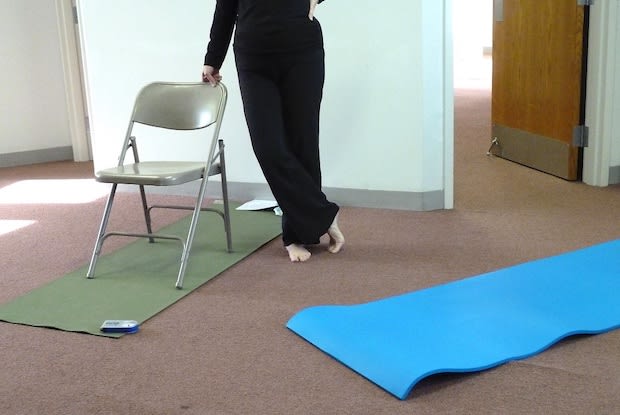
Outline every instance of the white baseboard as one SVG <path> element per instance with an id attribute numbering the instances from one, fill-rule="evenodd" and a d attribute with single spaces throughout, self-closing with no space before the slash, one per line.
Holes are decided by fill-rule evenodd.
<path id="1" fill-rule="evenodd" d="M 329 199 L 342 206 L 391 209 L 397 210 L 426 211 L 444 209 L 444 191 L 412 192 L 386 191 L 357 189 L 333 188 L 325 187 L 323 190 Z M 255 199 L 261 199 L 274 200 L 272 194 L 267 184 L 257 183 L 228 182 L 229 199 L 242 202 Z M 163 188 L 149 187 L 148 191 L 153 193 L 194 196 L 197 192 L 197 182 L 189 184 Z M 207 198 L 221 198 L 221 191 L 220 182 L 215 180 L 207 186 Z M 134 186 L 123 187 L 118 190 L 133 191 Z"/>

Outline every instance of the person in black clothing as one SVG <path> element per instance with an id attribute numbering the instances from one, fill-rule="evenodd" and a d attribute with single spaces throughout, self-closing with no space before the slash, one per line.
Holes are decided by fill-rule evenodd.
<path id="1" fill-rule="evenodd" d="M 324 0 L 217 0 L 202 75 L 203 81 L 214 85 L 222 79 L 220 71 L 234 31 L 234 52 L 245 116 L 254 152 L 272 192 L 282 211 L 282 240 L 292 262 L 307 261 L 311 255 L 306 246 L 318 244 L 322 235 L 329 234 L 329 252 L 336 253 L 340 251 L 345 241 L 337 222 L 339 206 L 328 200 L 322 190 L 319 151 L 319 116 L 324 80 L 324 53 L 321 26 L 313 16 L 316 5 Z"/>

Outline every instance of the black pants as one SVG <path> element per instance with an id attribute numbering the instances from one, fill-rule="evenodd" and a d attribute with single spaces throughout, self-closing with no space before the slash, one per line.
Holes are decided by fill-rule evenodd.
<path id="1" fill-rule="evenodd" d="M 322 47 L 299 52 L 283 54 L 254 54 L 235 52 L 236 63 L 245 115 L 255 155 L 273 194 L 283 212 L 282 224 L 284 245 L 296 244 L 316 244 L 333 221 L 339 209 L 336 204 L 328 201 L 321 188 L 321 173 L 319 151 L 319 116 L 324 78 L 324 52 Z"/>

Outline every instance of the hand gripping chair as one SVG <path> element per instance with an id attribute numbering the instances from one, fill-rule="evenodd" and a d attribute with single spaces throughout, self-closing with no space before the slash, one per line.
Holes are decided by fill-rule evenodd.
<path id="1" fill-rule="evenodd" d="M 212 211 L 218 213 L 223 218 L 227 241 L 228 252 L 232 252 L 232 247 L 223 140 L 219 139 L 219 132 L 227 98 L 226 87 L 221 83 L 214 87 L 207 83 L 166 83 L 156 82 L 145 86 L 137 96 L 117 166 L 99 171 L 95 175 L 98 182 L 111 183 L 112 187 L 106 203 L 99 231 L 87 274 L 87 278 L 94 278 L 96 265 L 104 241 L 111 236 L 124 236 L 148 238 L 151 243 L 156 238 L 178 240 L 183 245 L 176 287 L 181 289 L 199 217 L 200 211 Z M 205 136 L 210 137 L 208 131 L 212 130 L 211 140 L 208 152 L 200 161 L 179 161 L 171 160 L 143 161 L 139 160 L 136 137 L 131 134 L 135 123 L 168 130 L 174 130 L 175 143 L 182 139 L 182 131 L 193 130 L 203 130 Z M 118 184 L 138 185 L 148 232 L 145 233 L 105 232 L 108 222 Z M 194 206 L 155 205 L 149 206 L 146 199 L 145 186 L 173 186 L 194 181 L 201 181 Z M 150 212 L 154 208 L 184 209 L 193 211 L 187 237 L 152 233 Z M 224 207 L 223 212 L 217 209 L 203 208 L 202 204 L 209 176 L 221 174 L 222 195 Z M 125 158 L 130 147 L 133 155 L 133 163 L 126 163 Z M 165 149 L 159 151 L 165 154 Z"/>

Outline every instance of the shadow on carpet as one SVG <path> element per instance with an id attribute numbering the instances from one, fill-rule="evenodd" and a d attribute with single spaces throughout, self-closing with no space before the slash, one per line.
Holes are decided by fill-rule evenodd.
<path id="1" fill-rule="evenodd" d="M 231 210 L 233 253 L 227 253 L 225 234 L 222 219 L 215 213 L 202 213 L 197 228 L 182 290 L 175 288 L 182 247 L 178 241 L 157 240 L 154 244 L 145 239 L 139 239 L 118 250 L 99 258 L 94 279 L 86 279 L 87 265 L 71 273 L 0 306 L 0 321 L 33 326 L 45 327 L 109 337 L 121 337 L 121 333 L 102 333 L 99 329 L 104 320 L 135 320 L 140 324 L 185 296 L 276 237 L 281 233 L 280 218 L 269 212 L 260 212 Z M 162 229 L 160 233 L 186 235 L 190 217 L 187 217 Z"/>
<path id="2" fill-rule="evenodd" d="M 523 359 L 541 352 L 565 337 L 578 334 L 596 334 L 620 327 L 620 239 L 567 253 L 526 263 L 435 287 L 359 305 L 310 307 L 296 314 L 287 322 L 287 327 L 318 348 L 400 399 L 405 399 L 420 380 L 436 373 L 481 371 L 513 360 Z"/>

